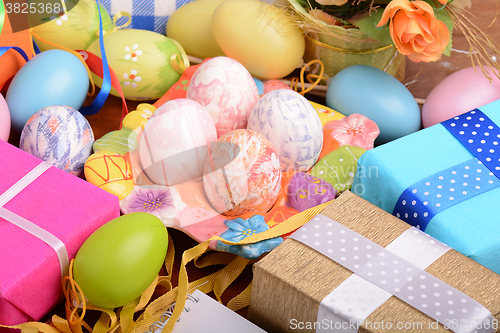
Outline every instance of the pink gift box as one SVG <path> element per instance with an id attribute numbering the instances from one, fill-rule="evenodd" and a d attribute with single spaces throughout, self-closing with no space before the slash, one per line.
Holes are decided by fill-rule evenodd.
<path id="1" fill-rule="evenodd" d="M 119 216 L 119 201 L 117 197 L 79 178 L 54 167 L 51 167 L 42 174 L 2 207 L 32 222 L 56 237 L 64 243 L 70 260 L 74 258 L 81 245 L 94 231 L 107 222 Z M 56 251 L 48 244 L 10 222 L 0 217 L 0 325 L 14 325 L 32 320 L 39 320 L 45 315 L 62 299 L 61 268 Z M 8 189 L 39 164 L 41 160 L 20 150 L 0 139 L 0 195 Z"/>

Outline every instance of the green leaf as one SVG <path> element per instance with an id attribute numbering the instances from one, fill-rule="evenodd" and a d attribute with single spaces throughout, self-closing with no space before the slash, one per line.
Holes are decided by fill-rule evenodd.
<path id="1" fill-rule="evenodd" d="M 356 26 L 370 37 L 378 40 L 386 44 L 394 44 L 390 35 L 388 24 L 384 27 L 378 28 L 377 25 L 380 21 L 383 13 L 383 9 L 378 11 L 371 11 L 371 13 L 366 13 L 353 17 L 350 21 Z"/>

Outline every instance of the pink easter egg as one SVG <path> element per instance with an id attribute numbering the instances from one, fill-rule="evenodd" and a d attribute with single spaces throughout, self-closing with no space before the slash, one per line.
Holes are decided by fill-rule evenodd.
<path id="1" fill-rule="evenodd" d="M 263 82 L 264 88 L 263 95 L 264 95 L 273 90 L 282 89 L 287 89 L 292 90 L 290 87 L 281 81 L 279 80 L 274 79 L 272 80 L 267 80 Z"/>
<path id="2" fill-rule="evenodd" d="M 218 144 L 211 151 L 211 155 L 206 161 L 204 173 L 204 186 L 207 197 L 215 210 L 225 215 L 232 216 L 238 216 L 256 211 L 260 212 L 269 210 L 277 199 L 281 186 L 281 179 L 280 164 L 277 154 L 267 139 L 257 132 L 245 129 L 238 129 L 230 132 L 222 136 L 217 140 Z M 224 142 L 229 144 L 219 144 Z"/>
<path id="3" fill-rule="evenodd" d="M 206 108 L 212 118 L 217 130 L 218 137 L 235 129 L 241 129 L 246 128 L 248 117 L 251 111 L 259 98 L 258 90 L 254 80 L 246 68 L 237 61 L 231 58 L 225 57 L 215 57 L 204 62 L 194 74 L 188 86 L 186 97 L 199 103 Z"/>
<path id="4" fill-rule="evenodd" d="M 478 67 L 477 71 L 472 67 L 468 67 L 452 74 L 439 83 L 429 94 L 423 106 L 422 113 L 422 121 L 425 128 L 485 105 L 500 99 L 500 81 L 491 71 L 487 71 L 493 79 L 491 84 Z"/>
<path id="5" fill-rule="evenodd" d="M 9 111 L 8 106 L 3 96 L 3 95 L 0 94 L 0 140 L 8 141 L 9 136 L 11 127 L 11 120 Z"/>
<path id="6" fill-rule="evenodd" d="M 205 108 L 195 101 L 181 98 L 169 101 L 158 108 L 148 120 L 141 135 L 139 145 L 141 165 L 145 173 L 153 183 L 161 185 L 174 185 L 202 177 L 205 160 L 207 156 L 209 143 L 216 141 L 216 130 L 212 119 Z"/>

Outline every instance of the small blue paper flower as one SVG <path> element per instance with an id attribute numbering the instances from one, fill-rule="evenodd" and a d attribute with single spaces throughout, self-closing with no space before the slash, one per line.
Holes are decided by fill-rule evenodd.
<path id="1" fill-rule="evenodd" d="M 233 220 L 227 220 L 223 223 L 230 229 L 221 234 L 221 237 L 227 240 L 237 242 L 254 234 L 262 232 L 270 228 L 265 222 L 264 217 L 260 215 L 255 215 L 247 220 L 241 218 L 237 218 Z M 247 259 L 253 259 L 257 258 L 264 253 L 270 251 L 283 242 L 283 237 L 276 237 L 271 239 L 266 240 L 251 244 L 243 245 L 227 245 L 219 241 L 217 243 L 216 250 L 233 253 Z"/>

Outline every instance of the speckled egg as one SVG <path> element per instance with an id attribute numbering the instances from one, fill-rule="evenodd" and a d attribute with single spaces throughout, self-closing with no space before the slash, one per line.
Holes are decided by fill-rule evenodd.
<path id="1" fill-rule="evenodd" d="M 161 185 L 173 185 L 198 178 L 203 176 L 203 169 L 208 150 L 207 143 L 216 141 L 216 130 L 212 119 L 206 109 L 195 101 L 183 98 L 169 101 L 157 108 L 145 125 L 139 144 L 140 160 L 145 173 L 153 183 Z"/>
<path id="2" fill-rule="evenodd" d="M 279 158 L 268 140 L 259 133 L 249 130 L 235 130 L 224 135 L 217 140 L 218 144 L 211 150 L 211 157 L 207 159 L 204 171 L 204 186 L 207 197 L 214 208 L 220 213 L 230 216 L 237 216 L 255 211 L 264 212 L 272 207 L 278 196 L 281 186 L 281 176 Z"/>
<path id="3" fill-rule="evenodd" d="M 295 91 L 286 89 L 278 89 L 270 92 L 264 95 L 255 106 L 250 115 L 247 128 L 258 132 L 264 136 L 269 140 L 279 156 L 282 171 L 296 170 L 297 171 L 307 171 L 315 164 L 319 157 L 322 148 L 323 140 L 322 124 L 318 115 L 315 109 L 307 99 Z"/>
<path id="4" fill-rule="evenodd" d="M 258 90 L 255 82 L 249 72 L 236 60 L 226 57 L 215 57 L 203 63 L 194 74 L 189 84 L 186 97 L 199 103 L 205 107 L 211 116 L 215 124 L 217 131 L 217 136 L 219 137 L 226 133 L 235 129 L 242 129 L 246 128 L 249 115 L 259 98 Z"/>
<path id="5" fill-rule="evenodd" d="M 84 116 L 79 112 L 71 107 L 60 105 L 53 105 L 41 109 L 34 114 L 27 122 L 22 131 L 20 139 L 20 148 L 24 151 L 29 153 L 67 172 L 80 176 L 83 172 L 85 160 L 90 156 L 94 139 L 92 128 Z"/>

